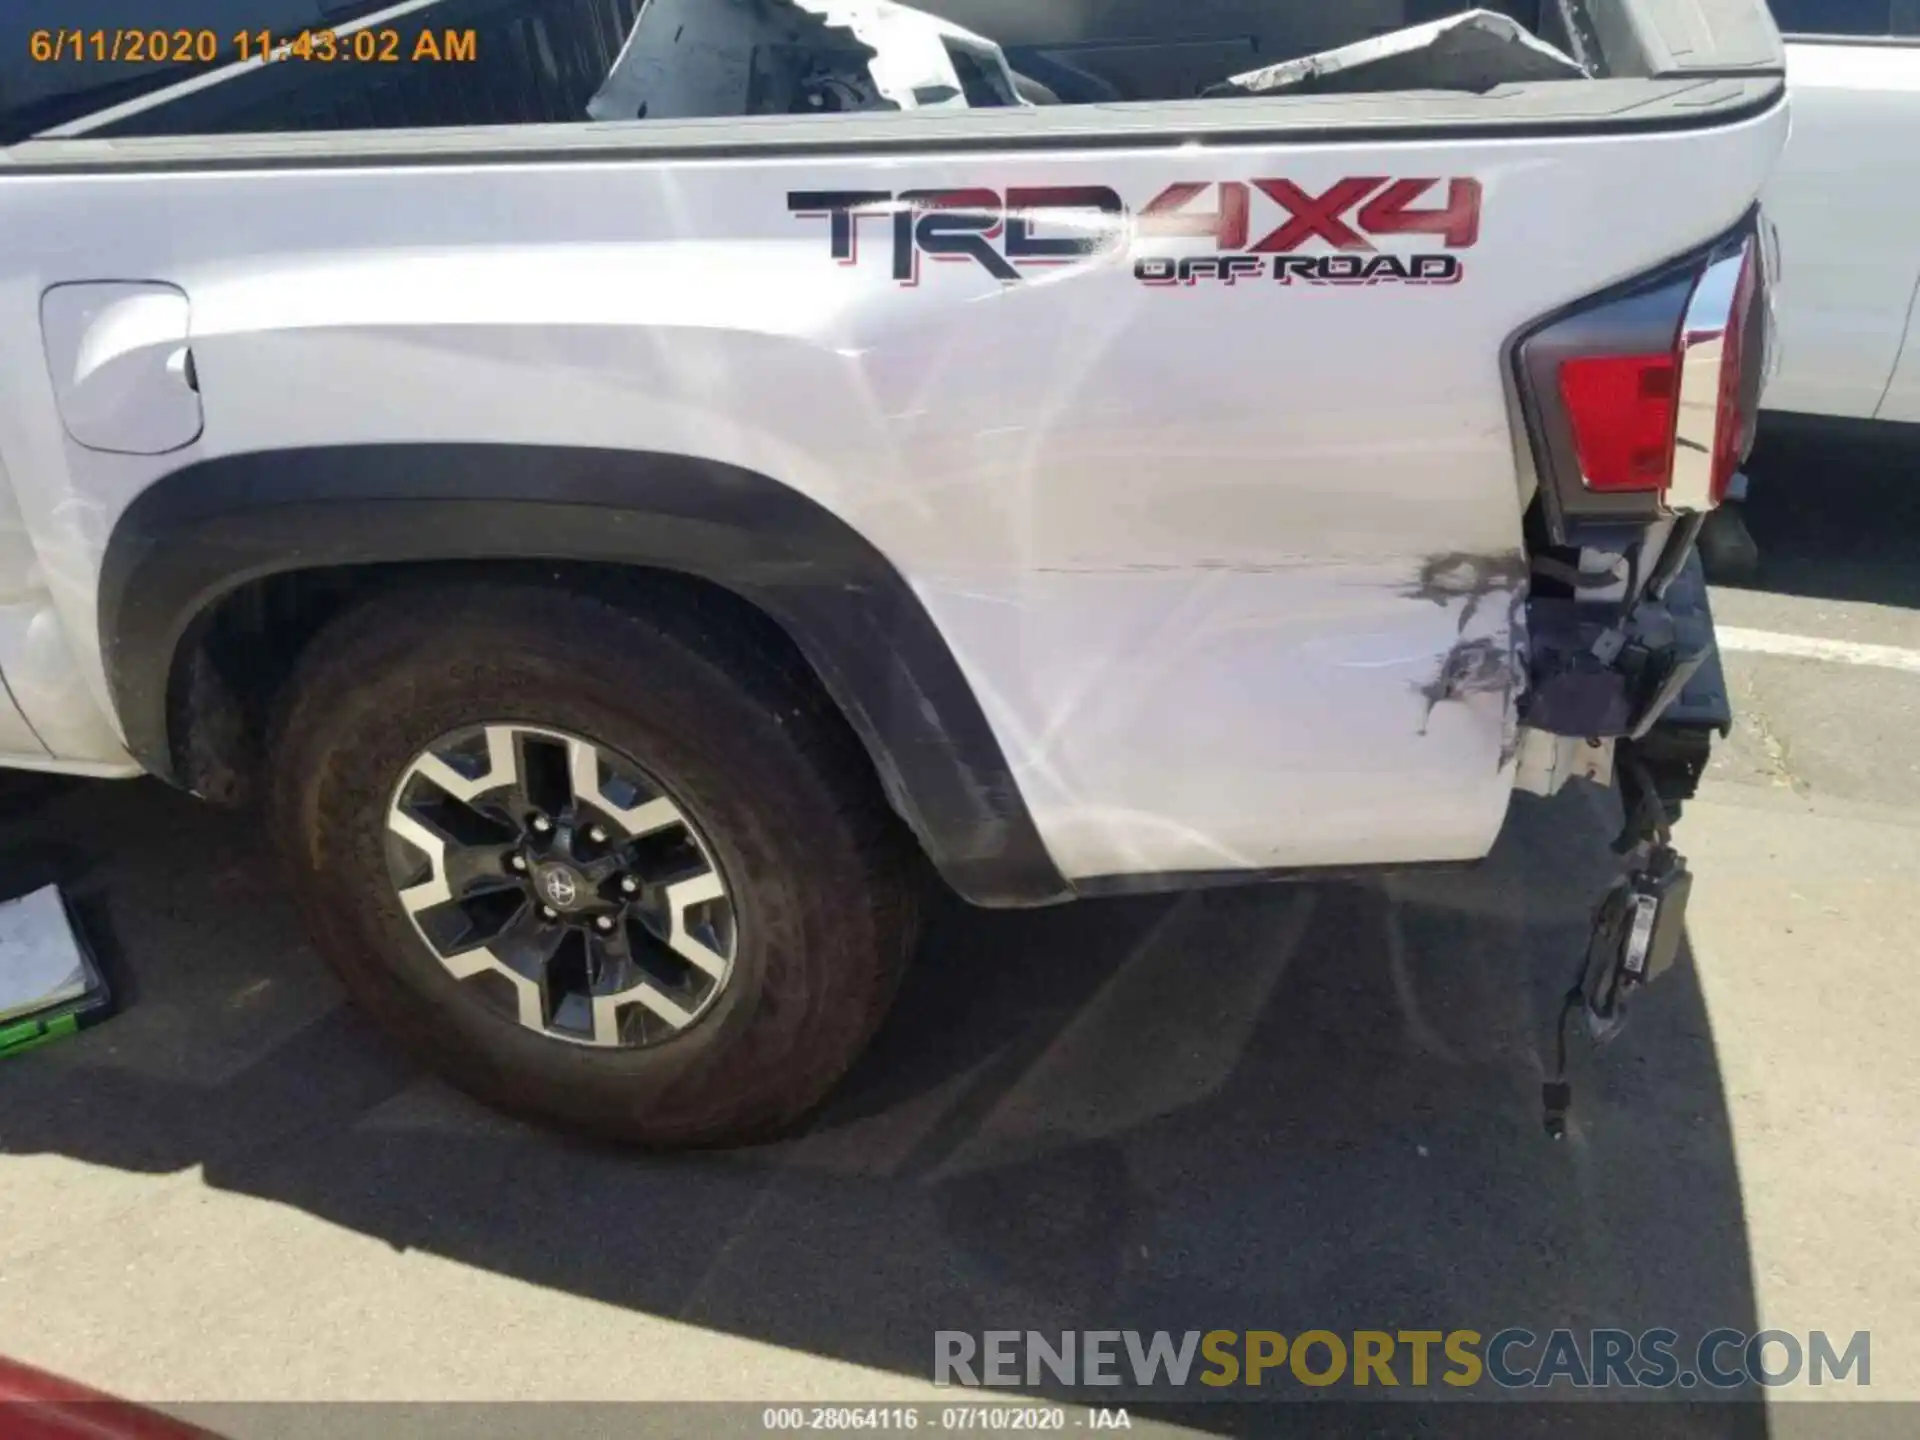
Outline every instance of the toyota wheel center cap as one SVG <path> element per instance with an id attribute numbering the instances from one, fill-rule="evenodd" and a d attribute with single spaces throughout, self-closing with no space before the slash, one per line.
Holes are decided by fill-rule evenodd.
<path id="1" fill-rule="evenodd" d="M 584 878 L 571 867 L 561 864 L 551 864 L 540 868 L 535 877 L 535 886 L 541 898 L 557 910 L 570 911 L 589 901 L 593 893 Z"/>

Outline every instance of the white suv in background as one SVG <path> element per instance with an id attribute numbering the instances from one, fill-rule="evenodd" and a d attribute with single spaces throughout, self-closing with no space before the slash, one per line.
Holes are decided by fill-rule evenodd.
<path id="1" fill-rule="evenodd" d="M 1791 141 L 1764 201 L 1779 233 L 1783 271 L 1780 300 L 1781 364 L 1765 398 L 1769 411 L 1857 420 L 1920 422 L 1920 348 L 1915 301 L 1920 291 L 1920 0 L 1769 0 L 1786 42 L 1794 111 Z"/>

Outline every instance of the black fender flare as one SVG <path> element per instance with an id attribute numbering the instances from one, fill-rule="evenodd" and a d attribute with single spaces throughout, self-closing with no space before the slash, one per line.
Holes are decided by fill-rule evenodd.
<path id="1" fill-rule="evenodd" d="M 100 580 L 100 640 L 109 685 L 129 749 L 148 770 L 178 783 L 181 775 L 168 704 L 182 647 L 197 619 L 243 584 L 294 571 L 421 561 L 510 559 L 618 564 L 680 573 L 719 585 L 759 609 L 790 636 L 866 746 L 890 799 L 950 886 L 974 903 L 1003 907 L 1049 904 L 1072 894 L 1049 855 L 972 688 L 926 609 L 897 569 L 852 527 L 792 487 L 747 469 L 689 456 L 564 446 L 416 443 L 302 448 L 240 454 L 193 463 L 149 485 L 121 514 L 106 550 Z"/>

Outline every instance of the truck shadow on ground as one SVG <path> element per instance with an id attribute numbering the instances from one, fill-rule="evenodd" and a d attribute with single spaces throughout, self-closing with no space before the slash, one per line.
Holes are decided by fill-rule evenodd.
<path id="1" fill-rule="evenodd" d="M 206 1185 L 279 1202 L 386 1241 L 616 1305 L 917 1378 L 931 1375 L 935 1331 L 1432 1329 L 1757 1328 L 1741 1190 L 1708 1020 L 1690 960 L 1644 1000 L 1635 1025 L 1603 1055 L 1577 1054 L 1575 1133 L 1556 1146 L 1541 1133 L 1539 1055 L 1610 865 L 1606 821 L 1588 795 L 1521 807 L 1493 860 L 1475 870 L 989 915 L 942 903 L 897 1011 L 873 1051 L 805 1136 L 725 1156 L 650 1157 L 569 1144 L 483 1112 L 412 1071 L 349 1009 L 301 936 L 250 825 L 146 784 L 79 786 L 0 821 L 0 867 L 11 893 L 52 872 L 68 885 L 128 1002 L 100 1029 L 5 1064 L 0 1148 L 155 1174 L 202 1166 Z M 1166 1413 L 1218 1434 L 1326 1429 L 1324 1408 L 1177 1404 Z M 1650 1410 L 1635 1433 L 1764 1434 L 1765 1416 L 1745 1405 Z"/>
<path id="2" fill-rule="evenodd" d="M 1768 416 L 1750 466 L 1751 492 L 1742 512 L 1763 558 L 1755 575 L 1724 580 L 1730 585 L 1792 595 L 1920 609 L 1920 425 L 1877 428 Z"/>

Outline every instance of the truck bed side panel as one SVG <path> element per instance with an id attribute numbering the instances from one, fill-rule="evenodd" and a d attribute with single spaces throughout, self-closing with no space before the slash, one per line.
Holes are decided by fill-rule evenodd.
<path id="1" fill-rule="evenodd" d="M 1524 498 L 1501 373 L 1507 339 L 1545 312 L 1705 241 L 1749 209 L 1784 138 L 1785 111 L 1728 125 L 1638 136 L 953 152 L 779 158 L 537 159 L 507 163 L 10 174 L 0 180 L 0 443 L 66 629 L 101 704 L 109 702 L 95 611 L 101 558 L 128 503 L 162 476 L 208 458 L 297 447 L 440 442 L 600 447 L 709 457 L 790 485 L 849 524 L 907 576 L 975 689 L 1053 859 L 1068 877 L 1460 859 L 1484 854 L 1501 824 L 1512 787 Z M 965 192 L 1000 203 L 1013 189 L 1113 193 L 1135 218 L 1173 187 L 1195 186 L 1187 212 L 1217 210 L 1220 184 L 1249 187 L 1248 272 L 1178 271 L 1181 258 L 1221 258 L 1219 235 L 1148 245 L 1133 226 L 1099 254 L 1002 278 L 976 257 L 923 253 L 906 284 L 896 279 L 891 199 L 858 224 L 858 256 L 835 260 L 829 219 L 796 211 L 799 192 Z M 163 282 L 186 293 L 205 428 L 190 446 L 162 456 L 83 450 L 62 427 L 41 349 L 41 297 L 50 285 L 99 280 Z M 1315 202 L 1350 182 L 1436 181 L 1411 208 L 1439 206 L 1454 180 L 1478 185 L 1478 224 L 1449 238 Z M 1321 263 L 1342 257 L 1449 255 L 1427 283 Z M 1175 264 L 1168 284 L 1134 267 L 1145 256 Z M 1294 231 L 1278 193 L 1320 219 Z M 1074 233 L 1057 213 L 1025 238 Z"/>

